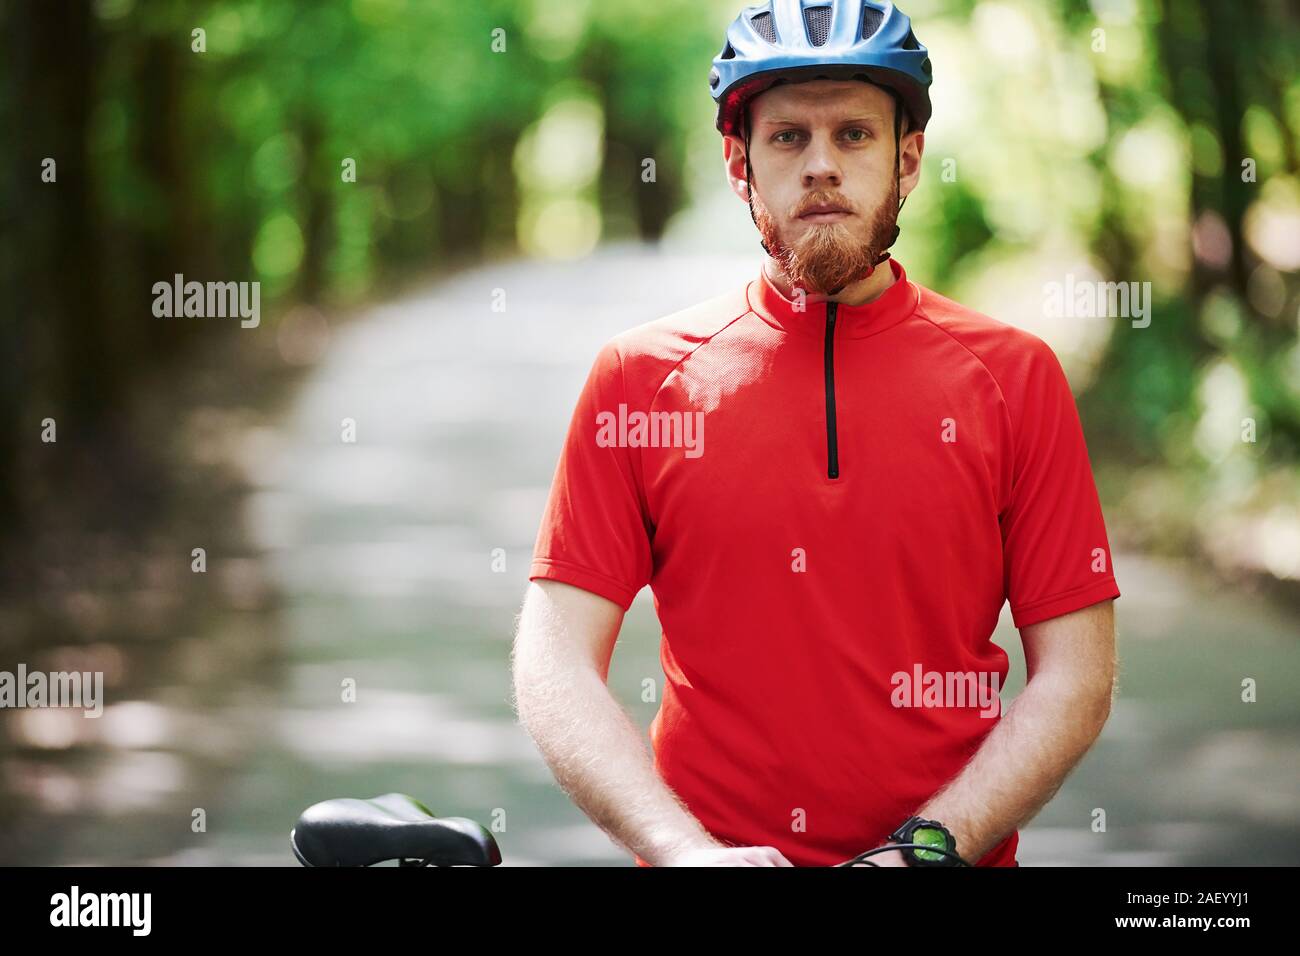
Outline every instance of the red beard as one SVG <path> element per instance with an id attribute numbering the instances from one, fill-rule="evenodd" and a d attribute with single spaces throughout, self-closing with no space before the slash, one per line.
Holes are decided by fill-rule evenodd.
<path id="1" fill-rule="evenodd" d="M 835 294 L 849 284 L 869 276 L 893 238 L 899 209 L 897 180 L 871 218 L 866 242 L 849 226 L 850 220 L 811 225 L 793 245 L 786 245 L 782 240 L 776 223 L 758 194 L 751 177 L 751 192 L 756 223 L 769 254 L 776 260 L 793 286 L 808 293 Z M 835 203 L 847 205 L 856 212 L 842 197 L 825 191 L 803 195 L 791 218 L 796 218 L 799 212 L 821 203 Z"/>

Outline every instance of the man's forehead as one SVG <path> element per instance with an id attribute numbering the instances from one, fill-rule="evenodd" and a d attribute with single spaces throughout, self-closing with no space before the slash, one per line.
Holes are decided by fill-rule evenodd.
<path id="1" fill-rule="evenodd" d="M 825 118 L 848 112 L 887 115 L 892 108 L 892 101 L 888 92 L 878 86 L 856 80 L 816 80 L 797 83 L 784 83 L 768 89 L 752 99 L 752 117 L 756 122 L 789 110 L 797 110 L 802 114 L 815 114 L 814 118 Z"/>

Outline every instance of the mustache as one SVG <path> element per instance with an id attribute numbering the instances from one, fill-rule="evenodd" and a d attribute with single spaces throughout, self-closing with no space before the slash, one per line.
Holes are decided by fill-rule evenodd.
<path id="1" fill-rule="evenodd" d="M 791 218 L 798 218 L 818 206 L 834 206 L 851 213 L 856 213 L 855 205 L 842 196 L 828 193 L 815 193 L 807 196 L 797 205 L 792 214 Z"/>

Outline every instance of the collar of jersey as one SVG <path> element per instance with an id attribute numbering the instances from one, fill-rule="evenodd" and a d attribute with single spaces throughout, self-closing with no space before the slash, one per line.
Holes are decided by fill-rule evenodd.
<path id="1" fill-rule="evenodd" d="M 866 337 L 890 328 L 913 313 L 919 302 L 919 292 L 907 278 L 905 271 L 895 258 L 887 260 L 896 280 L 879 298 L 861 305 L 838 304 L 836 316 L 839 335 L 854 338 Z M 758 279 L 751 281 L 746 290 L 749 308 L 771 325 L 785 331 L 823 336 L 825 332 L 827 308 L 826 301 L 807 302 L 801 311 L 771 283 L 764 269 Z"/>

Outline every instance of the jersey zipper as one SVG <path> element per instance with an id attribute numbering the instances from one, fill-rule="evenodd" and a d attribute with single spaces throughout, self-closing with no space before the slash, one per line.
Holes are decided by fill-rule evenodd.
<path id="1" fill-rule="evenodd" d="M 839 476 L 838 449 L 834 381 L 834 334 L 838 302 L 828 302 L 824 354 L 824 373 L 827 431 L 827 470 L 828 478 L 836 480 Z"/>

